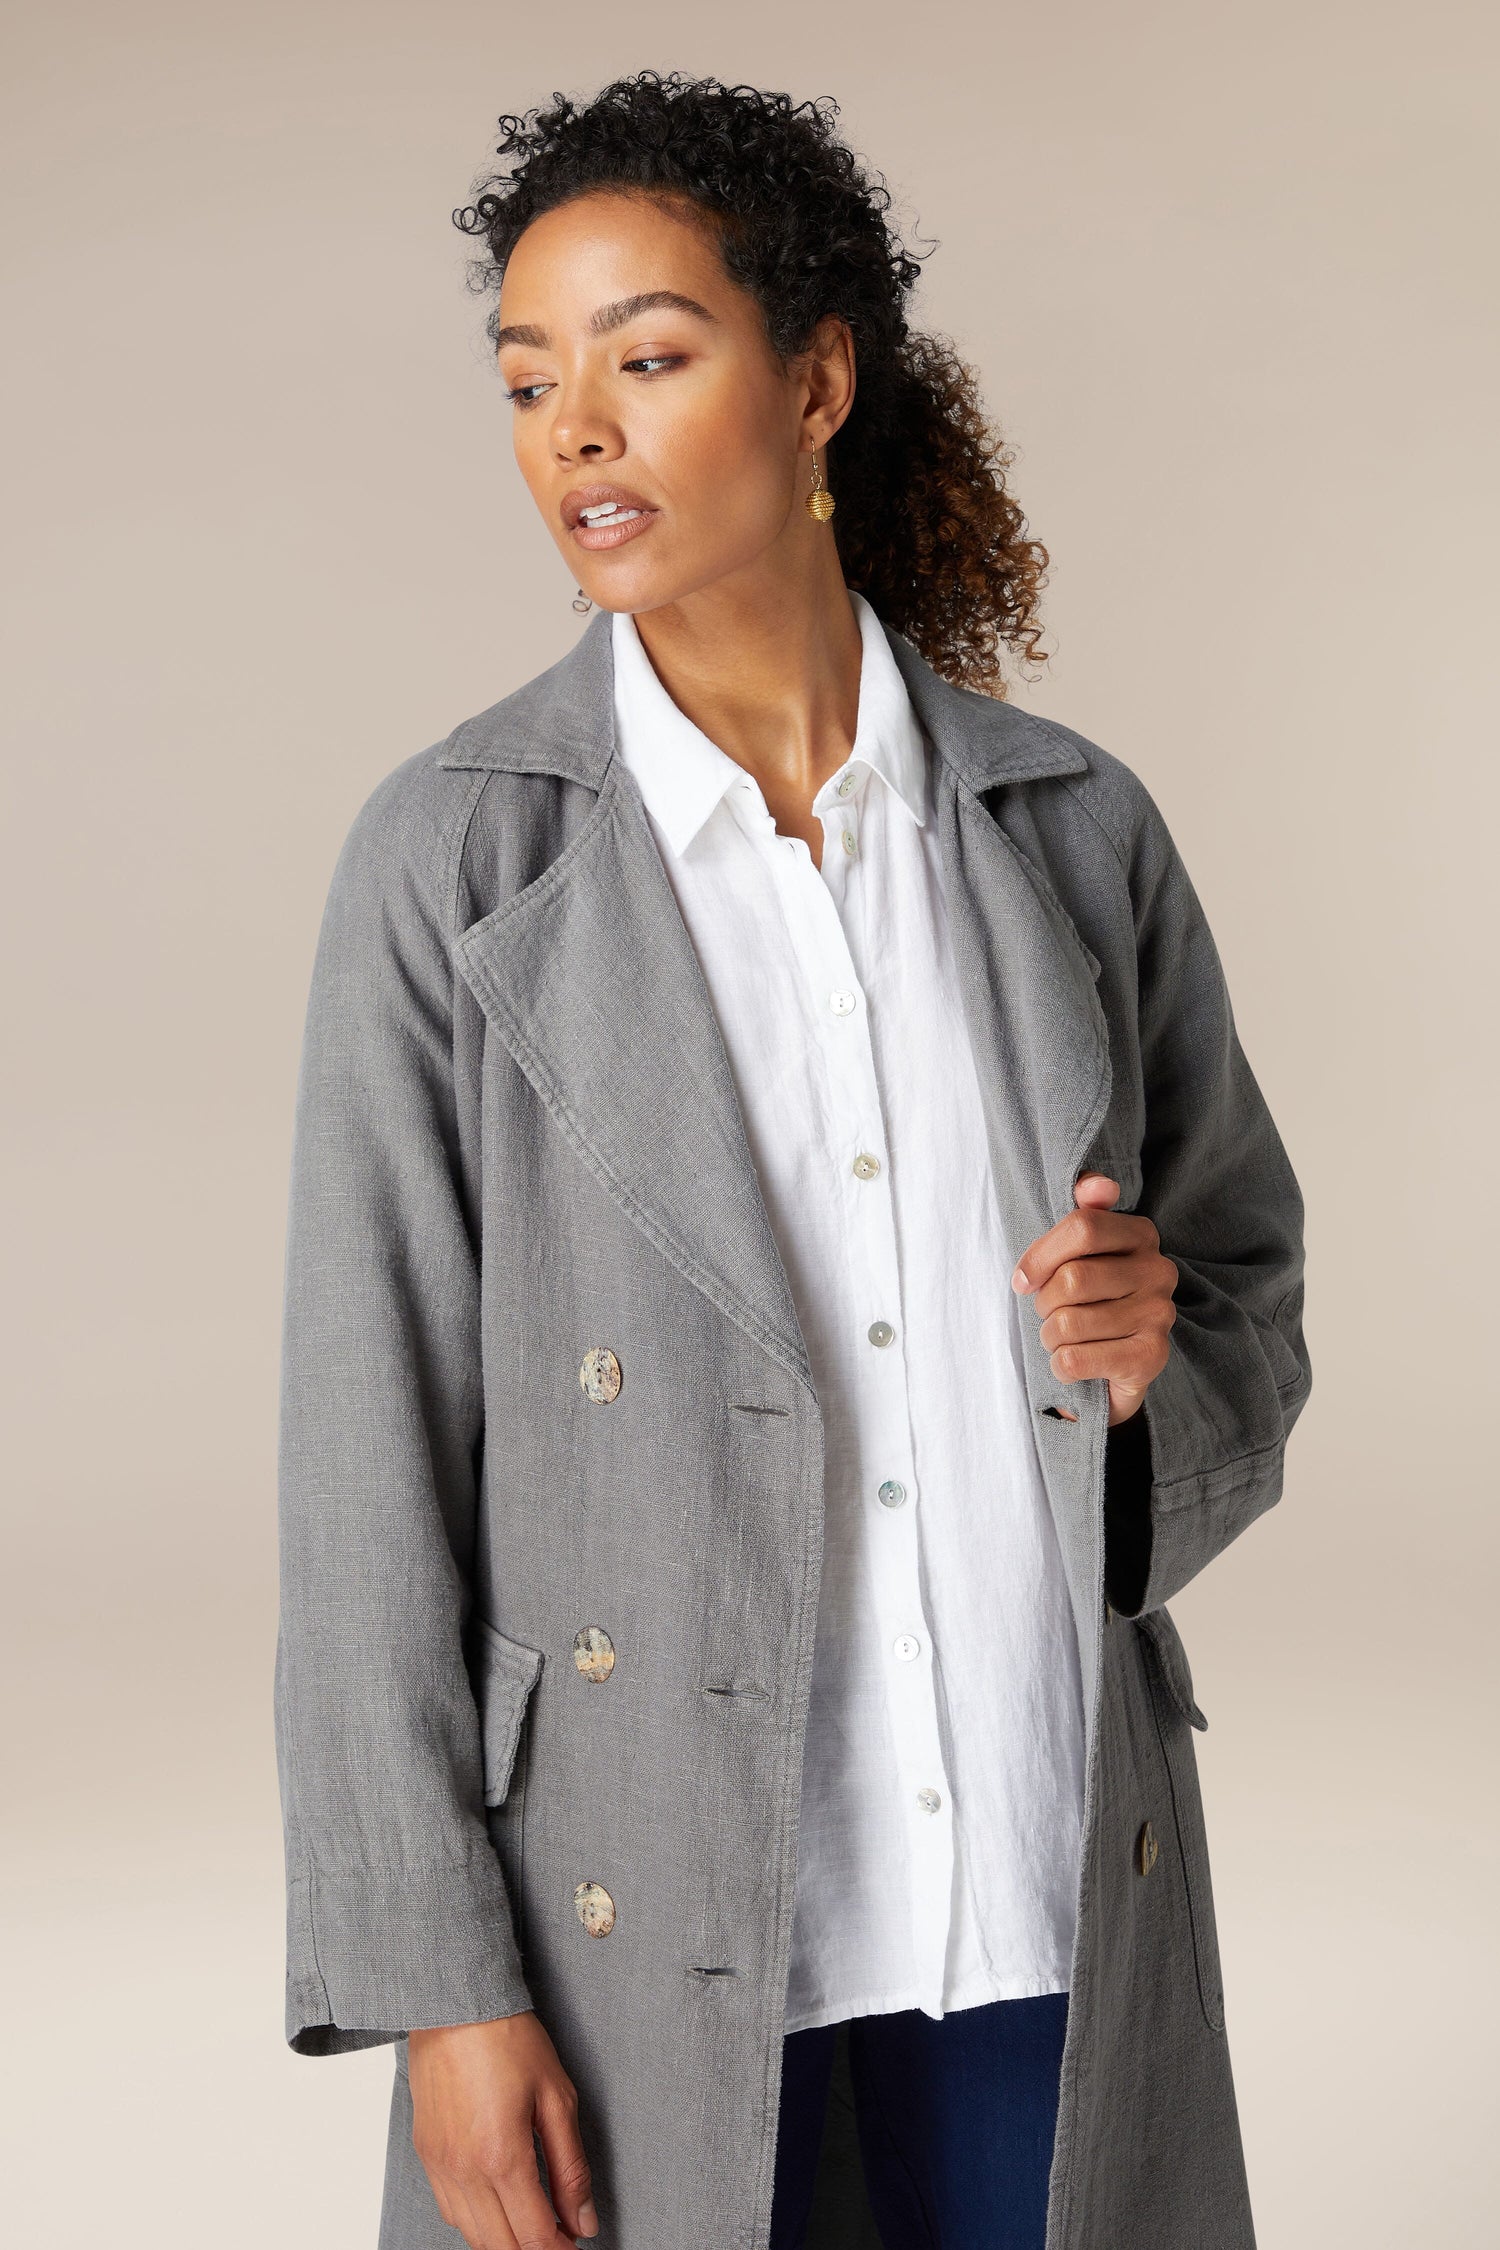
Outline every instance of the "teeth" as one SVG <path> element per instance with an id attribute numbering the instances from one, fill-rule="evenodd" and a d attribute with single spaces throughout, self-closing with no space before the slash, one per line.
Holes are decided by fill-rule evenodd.
<path id="1" fill-rule="evenodd" d="M 618 511 L 620 504 L 611 502 L 582 510 L 581 520 L 590 524 L 608 519 Z"/>

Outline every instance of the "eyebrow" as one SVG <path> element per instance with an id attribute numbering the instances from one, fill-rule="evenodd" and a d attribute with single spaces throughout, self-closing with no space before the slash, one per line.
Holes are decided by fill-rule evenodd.
<path id="1" fill-rule="evenodd" d="M 675 310 L 716 325 L 715 316 L 697 300 L 673 290 L 657 290 L 640 293 L 597 308 L 590 318 L 589 331 L 593 336 L 603 336 L 623 327 L 644 313 L 657 310 Z M 549 349 L 550 339 L 547 331 L 533 324 L 517 324 L 500 328 L 496 340 L 497 350 L 513 344 L 535 349 Z"/>

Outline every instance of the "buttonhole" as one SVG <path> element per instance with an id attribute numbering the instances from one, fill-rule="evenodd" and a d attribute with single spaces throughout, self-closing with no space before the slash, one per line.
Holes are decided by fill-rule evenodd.
<path id="1" fill-rule="evenodd" d="M 1040 1413 L 1047 1417 L 1057 1419 L 1067 1419 L 1061 1409 L 1054 1405 L 1049 1405 L 1040 1409 Z"/>
<path id="2" fill-rule="evenodd" d="M 732 1402 L 730 1411 L 750 1415 L 763 1415 L 787 1418 L 789 1413 L 788 1409 L 776 1405 Z"/>
<path id="3" fill-rule="evenodd" d="M 769 1702 L 769 1695 L 755 1686 L 724 1683 L 705 1683 L 704 1692 L 711 1695 L 742 1698 L 764 1702 Z"/>
<path id="4" fill-rule="evenodd" d="M 702 1977 L 732 1977 L 740 1973 L 736 1966 L 707 1966 L 694 1964 L 690 1966 L 690 1973 Z"/>

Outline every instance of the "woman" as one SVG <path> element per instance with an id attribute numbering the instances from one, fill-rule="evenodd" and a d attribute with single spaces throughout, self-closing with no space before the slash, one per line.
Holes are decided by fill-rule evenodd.
<path id="1" fill-rule="evenodd" d="M 886 195 L 834 136 L 832 107 L 649 73 L 503 126 L 509 169 L 457 218 L 482 239 L 519 466 L 593 619 L 562 663 L 394 770 L 358 814 L 337 864 L 318 948 L 298 1095 L 288 1248 L 282 1437 L 283 1605 L 277 1695 L 289 1890 L 288 2038 L 308 2054 L 396 2043 L 382 2244 L 504 2250 L 595 2238 L 631 2250 L 871 2242 L 1225 2250 L 1251 2244 L 1190 1731 L 1203 1723 L 1165 1602 L 1280 1494 L 1284 1441 L 1307 1395 L 1298 1188 L 1238 1042 L 1210 932 L 1157 809 L 1134 776 L 1090 742 L 1005 703 L 1001 654 L 1035 655 L 1040 567 L 966 370 L 905 322 L 916 267 L 888 227 Z"/>

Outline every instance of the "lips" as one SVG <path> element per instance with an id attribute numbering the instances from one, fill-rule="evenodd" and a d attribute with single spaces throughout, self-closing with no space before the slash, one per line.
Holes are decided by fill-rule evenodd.
<path id="1" fill-rule="evenodd" d="M 639 493 L 613 484 L 599 483 L 575 489 L 567 495 L 562 504 L 563 521 L 569 530 L 576 532 L 587 516 L 591 528 L 629 513 L 639 516 L 658 513 Z"/>

